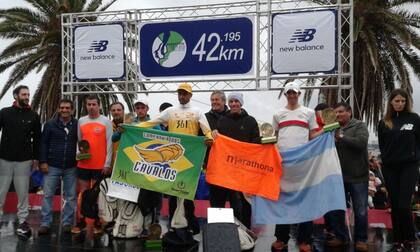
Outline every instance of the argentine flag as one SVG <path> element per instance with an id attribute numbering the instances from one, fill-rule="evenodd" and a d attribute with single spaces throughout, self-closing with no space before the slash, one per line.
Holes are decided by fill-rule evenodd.
<path id="1" fill-rule="evenodd" d="M 326 213 L 332 210 L 346 210 L 344 188 L 342 174 L 339 160 L 335 145 L 333 132 L 327 132 L 303 145 L 280 152 L 283 160 L 282 166 L 283 170 L 283 175 L 280 180 L 280 198 L 276 201 L 270 200 L 257 196 L 253 198 L 252 206 L 253 220 L 255 224 L 292 224 L 315 220 L 321 217 Z"/>

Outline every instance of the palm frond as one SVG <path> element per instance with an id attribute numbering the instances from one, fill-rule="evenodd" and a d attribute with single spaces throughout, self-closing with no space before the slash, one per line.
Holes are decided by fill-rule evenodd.
<path id="1" fill-rule="evenodd" d="M 100 9 L 99 7 L 99 11 L 104 11 L 108 9 L 111 5 L 117 1 L 118 0 L 114 0 L 110 1 L 111 2 L 104 4 Z"/>
<path id="2" fill-rule="evenodd" d="M 29 39 L 27 40 L 16 40 L 13 42 L 3 50 L 0 54 L 0 61 L 7 60 L 16 57 L 20 55 L 26 54 L 29 52 L 31 52 L 37 48 L 40 41 L 39 39 Z"/>

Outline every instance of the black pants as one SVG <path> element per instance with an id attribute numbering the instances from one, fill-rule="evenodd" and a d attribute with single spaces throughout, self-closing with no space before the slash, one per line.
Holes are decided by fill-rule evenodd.
<path id="1" fill-rule="evenodd" d="M 312 221 L 308 222 L 300 223 L 298 225 L 298 235 L 297 240 L 298 244 L 306 243 L 309 244 L 311 243 L 311 239 L 313 231 L 313 225 Z M 276 225 L 275 230 L 275 236 L 277 240 L 281 241 L 286 244 L 287 244 L 290 238 L 290 229 L 291 225 L 286 224 L 282 224 L 280 225 Z"/>
<path id="2" fill-rule="evenodd" d="M 383 170 L 385 185 L 389 193 L 392 211 L 391 213 L 393 228 L 393 234 L 394 242 L 415 241 L 415 234 L 412 214 L 411 209 L 412 196 L 415 190 L 415 187 L 418 180 L 419 172 L 419 162 L 413 163 L 396 164 L 388 165 L 384 165 Z"/>
<path id="3" fill-rule="evenodd" d="M 188 228 L 193 231 L 194 235 L 200 232 L 200 229 L 198 221 L 194 214 L 195 210 L 195 206 L 193 201 L 184 199 L 184 203 L 185 213 L 185 217 L 187 220 L 188 224 Z M 177 197 L 173 196 L 169 196 L 169 223 L 171 223 L 171 221 L 177 207 Z"/>
<path id="4" fill-rule="evenodd" d="M 210 203 L 211 207 L 224 208 L 227 200 L 229 200 L 230 206 L 233 209 L 235 217 L 248 228 L 252 227 L 251 226 L 251 205 L 244 199 L 243 193 L 232 190 L 214 185 L 209 185 L 210 199 Z"/>

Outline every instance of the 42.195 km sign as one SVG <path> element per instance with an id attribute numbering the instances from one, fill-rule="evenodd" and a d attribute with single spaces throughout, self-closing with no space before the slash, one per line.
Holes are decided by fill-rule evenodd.
<path id="1" fill-rule="evenodd" d="M 235 18 L 190 21 L 162 23 L 149 23 L 145 24 L 140 27 L 140 71 L 143 77 L 149 78 L 156 77 L 208 75 L 231 74 L 247 74 L 252 72 L 253 67 L 253 22 L 251 18 L 245 17 Z"/>

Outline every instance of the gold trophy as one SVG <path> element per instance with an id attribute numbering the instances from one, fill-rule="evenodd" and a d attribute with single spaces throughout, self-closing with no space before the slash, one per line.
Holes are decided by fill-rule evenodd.
<path id="1" fill-rule="evenodd" d="M 277 142 L 277 138 L 274 134 L 274 130 L 271 124 L 267 123 L 263 123 L 260 127 L 260 133 L 262 137 L 261 139 L 261 143 L 264 144 L 268 144 L 275 143 Z"/>
<path id="2" fill-rule="evenodd" d="M 126 124 L 132 124 L 133 120 L 133 117 L 136 115 L 132 113 L 126 113 L 124 116 L 123 123 Z"/>
<path id="3" fill-rule="evenodd" d="M 91 154 L 89 152 L 90 146 L 88 141 L 86 140 L 82 140 L 78 142 L 79 153 L 76 156 L 76 160 L 86 160 L 91 158 Z"/>
<path id="4" fill-rule="evenodd" d="M 331 108 L 327 108 L 321 111 L 321 118 L 324 123 L 324 127 L 323 128 L 324 132 L 328 132 L 338 128 L 340 128 L 340 126 L 338 122 L 336 122 L 336 116 L 335 111 Z"/>

